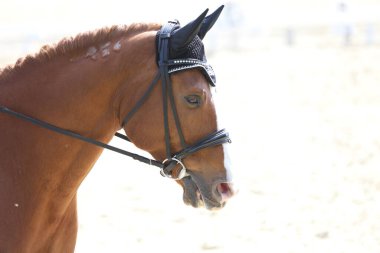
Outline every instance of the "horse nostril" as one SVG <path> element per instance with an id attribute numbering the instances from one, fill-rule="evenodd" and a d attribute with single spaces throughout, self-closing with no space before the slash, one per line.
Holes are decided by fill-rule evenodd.
<path id="1" fill-rule="evenodd" d="M 233 189 L 233 185 L 229 183 L 218 183 L 216 189 L 217 191 L 221 197 L 221 202 L 225 202 L 235 194 L 235 193 Z"/>

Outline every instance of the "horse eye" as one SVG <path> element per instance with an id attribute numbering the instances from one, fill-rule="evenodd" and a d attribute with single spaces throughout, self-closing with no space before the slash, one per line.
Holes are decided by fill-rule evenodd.
<path id="1" fill-rule="evenodd" d="M 197 95 L 187 95 L 189 96 L 185 96 L 185 99 L 189 106 L 193 108 L 198 107 L 200 106 L 201 102 L 201 97 Z"/>

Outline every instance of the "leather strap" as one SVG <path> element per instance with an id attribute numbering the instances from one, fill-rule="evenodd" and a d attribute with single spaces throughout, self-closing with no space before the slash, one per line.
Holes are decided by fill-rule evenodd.
<path id="1" fill-rule="evenodd" d="M 114 146 L 106 144 L 102 142 L 95 140 L 65 129 L 52 125 L 48 123 L 26 115 L 12 110 L 4 106 L 0 106 L 0 112 L 2 112 L 31 123 L 38 126 L 55 132 L 64 135 L 92 144 L 96 146 L 110 150 L 132 158 L 141 162 L 159 167 L 159 168 L 163 168 L 162 162 L 147 158 L 134 153 L 128 152 L 130 151 L 123 150 Z M 120 134 L 119 133 L 118 137 L 123 136 L 123 140 L 126 137 Z"/>
<path id="2" fill-rule="evenodd" d="M 188 145 L 186 145 L 177 111 L 172 88 L 171 80 L 169 76 L 168 70 L 169 58 L 169 51 L 170 47 L 169 42 L 170 36 L 172 31 L 176 29 L 179 25 L 178 21 L 171 21 L 164 25 L 158 34 L 158 53 L 159 51 L 158 60 L 159 70 L 161 74 L 162 80 L 162 88 L 163 108 L 164 126 L 165 136 L 166 154 L 166 158 L 169 159 L 172 157 L 170 138 L 170 133 L 168 117 L 168 98 L 170 102 L 171 109 L 182 148 L 184 148 Z"/>
<path id="3" fill-rule="evenodd" d="M 124 127 L 129 121 L 132 117 L 145 102 L 148 98 L 150 94 L 160 78 L 160 72 L 158 72 L 145 93 L 143 95 L 138 101 L 128 114 L 125 117 L 122 122 L 122 127 Z"/>

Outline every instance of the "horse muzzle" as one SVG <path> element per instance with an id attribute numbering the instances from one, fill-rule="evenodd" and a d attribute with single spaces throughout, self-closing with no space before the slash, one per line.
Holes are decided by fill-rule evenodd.
<path id="1" fill-rule="evenodd" d="M 200 207 L 204 207 L 209 210 L 217 210 L 223 208 L 226 204 L 229 199 L 235 195 L 236 191 L 232 183 L 220 180 L 216 181 L 211 184 L 204 184 L 198 178 L 194 177 L 190 174 L 191 175 L 182 179 L 184 191 L 183 196 L 184 203 L 192 206 L 196 208 Z"/>

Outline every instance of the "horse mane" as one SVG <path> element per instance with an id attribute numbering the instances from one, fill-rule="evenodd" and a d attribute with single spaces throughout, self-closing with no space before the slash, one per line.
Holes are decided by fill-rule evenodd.
<path id="1" fill-rule="evenodd" d="M 24 69 L 32 65 L 44 63 L 56 57 L 66 55 L 73 55 L 83 51 L 90 47 L 110 40 L 117 39 L 123 36 L 133 35 L 139 33 L 147 31 L 159 30 L 161 25 L 155 24 L 135 23 L 137 24 L 106 27 L 93 31 L 78 34 L 74 37 L 64 38 L 56 44 L 42 46 L 39 52 L 33 55 L 28 55 L 23 58 L 19 58 L 14 65 L 7 66 L 3 69 L 0 68 L 0 80 L 6 79 L 23 69 Z"/>

